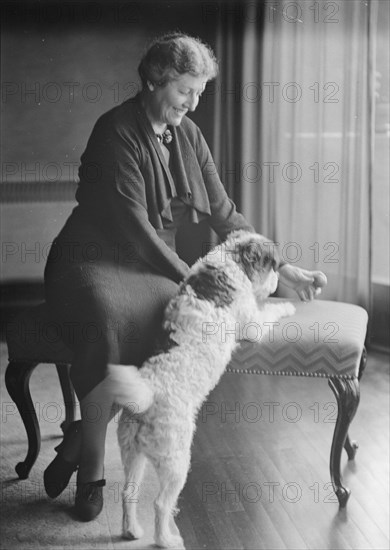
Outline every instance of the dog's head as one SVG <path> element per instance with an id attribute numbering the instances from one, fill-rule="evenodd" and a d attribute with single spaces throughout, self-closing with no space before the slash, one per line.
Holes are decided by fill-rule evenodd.
<path id="1" fill-rule="evenodd" d="M 241 268 L 252 283 L 254 292 L 257 298 L 261 300 L 265 299 L 276 290 L 278 283 L 278 276 L 277 271 L 280 261 L 279 256 L 274 243 L 261 235 L 244 231 L 235 231 L 230 234 L 226 243 L 226 251 Z"/>

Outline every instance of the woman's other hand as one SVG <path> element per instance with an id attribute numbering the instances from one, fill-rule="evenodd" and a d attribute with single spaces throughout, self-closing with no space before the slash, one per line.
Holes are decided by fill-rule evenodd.
<path id="1" fill-rule="evenodd" d="M 287 286 L 295 290 L 302 301 L 310 301 L 320 294 L 323 287 L 325 287 L 327 283 L 327 279 L 324 273 L 320 271 L 310 271 L 288 264 L 284 264 L 279 270 L 280 281 Z"/>

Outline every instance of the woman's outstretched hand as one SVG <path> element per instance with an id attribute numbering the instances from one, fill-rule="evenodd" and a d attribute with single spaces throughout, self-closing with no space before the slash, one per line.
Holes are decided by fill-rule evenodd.
<path id="1" fill-rule="evenodd" d="M 288 264 L 284 264 L 279 270 L 279 278 L 282 283 L 295 290 L 302 301 L 311 301 L 318 295 L 321 293 L 321 289 L 327 285 L 327 279 L 324 273 L 320 271 L 310 271 Z"/>

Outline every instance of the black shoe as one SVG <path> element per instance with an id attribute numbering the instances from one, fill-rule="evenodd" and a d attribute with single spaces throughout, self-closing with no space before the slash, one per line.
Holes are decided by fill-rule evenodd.
<path id="1" fill-rule="evenodd" d="M 100 513 L 103 507 L 103 488 L 106 483 L 106 479 L 100 479 L 102 480 L 84 483 L 77 483 L 77 488 L 75 500 L 75 514 L 79 520 L 88 522 L 96 518 Z"/>
<path id="2" fill-rule="evenodd" d="M 61 494 L 67 486 L 74 471 L 76 471 L 78 467 L 78 463 L 70 462 L 64 459 L 61 454 L 65 446 L 71 441 L 72 437 L 80 431 L 81 427 L 81 421 L 75 421 L 70 424 L 64 435 L 63 442 L 54 449 L 58 453 L 55 458 L 49 465 L 44 472 L 44 486 L 48 497 L 55 498 Z"/>

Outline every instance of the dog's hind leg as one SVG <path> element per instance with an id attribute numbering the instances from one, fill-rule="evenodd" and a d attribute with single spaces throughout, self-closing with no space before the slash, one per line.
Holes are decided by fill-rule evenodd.
<path id="1" fill-rule="evenodd" d="M 126 451 L 126 456 L 122 457 L 125 470 L 126 481 L 122 495 L 123 514 L 122 533 L 124 538 L 132 540 L 142 538 L 143 534 L 143 528 L 138 524 L 137 513 L 137 504 L 139 500 L 140 489 L 147 459 L 143 453 L 137 451 L 135 443 L 133 440 L 133 446 Z"/>
<path id="2" fill-rule="evenodd" d="M 123 517 L 122 530 L 123 537 L 132 540 L 143 537 L 143 531 L 138 522 L 137 517 L 137 506 L 141 484 L 144 472 L 146 461 L 146 457 L 138 450 L 135 437 L 139 429 L 139 424 L 128 411 L 124 409 L 120 418 L 118 429 L 118 442 L 120 447 L 122 462 L 124 468 L 125 478 L 125 485 L 122 494 Z"/>
<path id="3" fill-rule="evenodd" d="M 176 506 L 179 495 L 185 483 L 189 467 L 189 456 L 182 455 L 175 460 L 155 465 L 160 482 L 160 491 L 155 502 L 155 541 L 158 546 L 165 548 L 184 548 L 183 542 L 178 529 L 173 519 L 174 514 L 176 511 Z M 175 531 L 171 532 L 171 524 Z"/>

